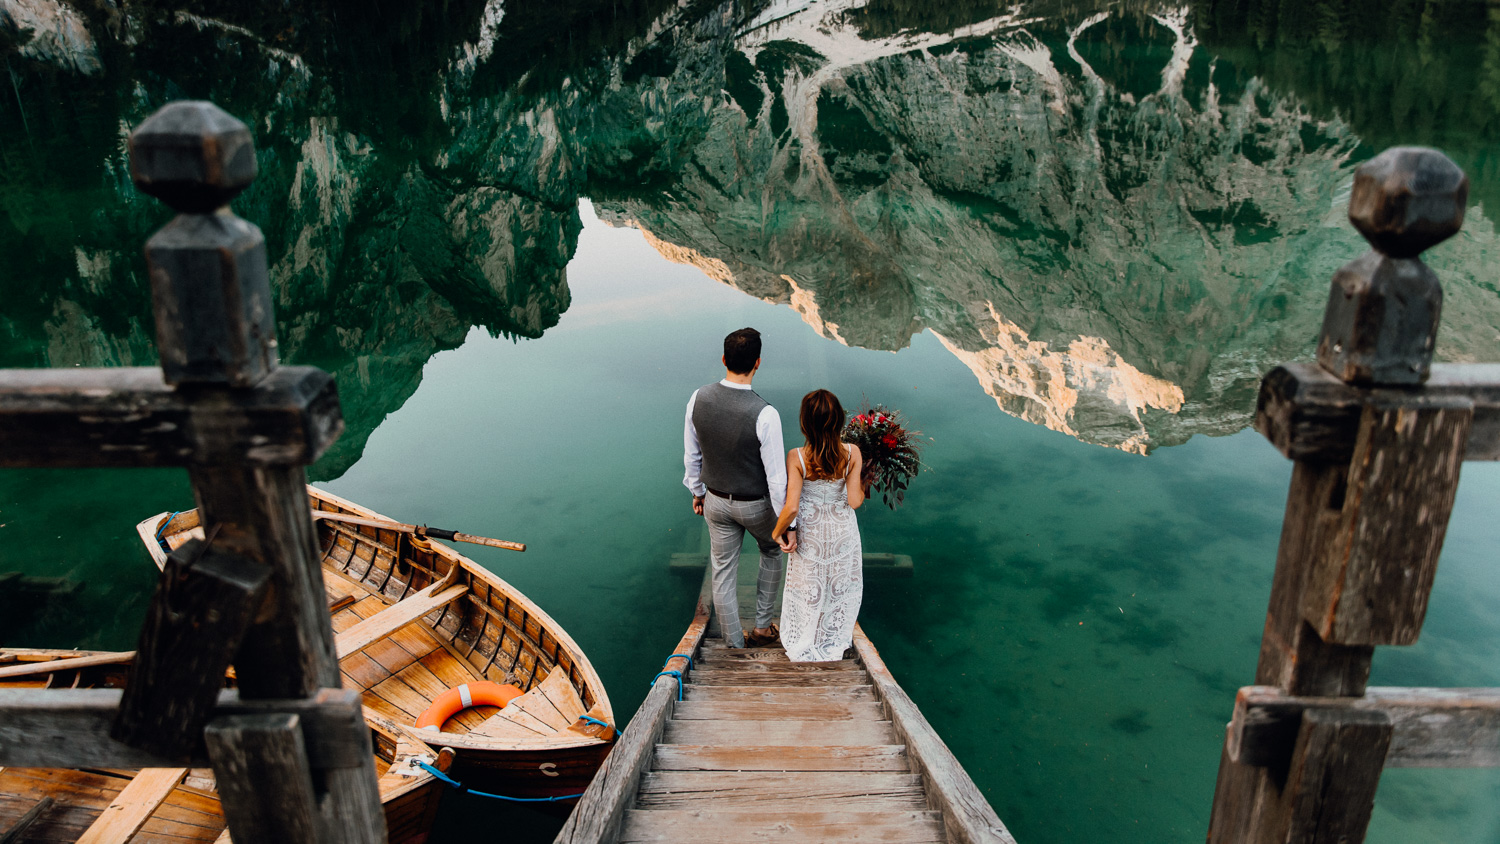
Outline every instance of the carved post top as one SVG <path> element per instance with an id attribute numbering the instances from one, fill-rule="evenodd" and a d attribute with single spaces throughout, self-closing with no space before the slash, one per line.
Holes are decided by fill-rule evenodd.
<path id="1" fill-rule="evenodd" d="M 257 165 L 253 141 L 248 126 L 208 101 L 176 101 L 158 110 L 131 133 L 129 140 L 132 180 L 141 191 L 159 199 L 181 213 L 210 213 L 227 204 L 256 178 Z"/>
<path id="2" fill-rule="evenodd" d="M 1419 147 L 1393 147 L 1356 168 L 1348 213 L 1351 222 L 1379 253 L 1396 258 L 1413 258 L 1459 231 L 1463 223 L 1470 182 L 1461 169 L 1445 155 L 1437 150 Z"/>
<path id="3" fill-rule="evenodd" d="M 1317 350 L 1318 364 L 1345 382 L 1363 385 L 1419 385 L 1428 379 L 1441 315 L 1442 291 L 1437 277 L 1417 256 L 1456 233 L 1462 225 L 1468 193 L 1468 180 L 1460 168 L 1438 150 L 1414 147 L 1394 147 L 1356 168 L 1348 212 L 1351 222 L 1374 248 L 1338 271 L 1334 277 Z"/>
<path id="4" fill-rule="evenodd" d="M 131 174 L 137 187 L 179 211 L 179 216 L 149 240 L 145 248 L 152 288 L 158 350 L 166 383 L 251 387 L 268 375 L 278 365 L 273 308 L 264 238 L 257 227 L 230 214 L 227 204 L 254 180 L 258 169 L 250 128 L 211 102 L 181 101 L 168 104 L 145 120 L 130 136 Z"/>

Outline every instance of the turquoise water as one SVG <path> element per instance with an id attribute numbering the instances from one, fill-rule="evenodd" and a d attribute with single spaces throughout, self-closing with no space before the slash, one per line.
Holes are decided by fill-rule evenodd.
<path id="1" fill-rule="evenodd" d="M 1022 843 L 1199 841 L 1206 829 L 1222 735 L 1238 687 L 1252 681 L 1291 465 L 1248 427 L 1259 377 L 1274 363 L 1311 356 L 1330 273 L 1363 248 L 1343 218 L 1352 166 L 1392 142 L 1439 144 L 1471 173 L 1473 192 L 1464 233 L 1429 253 L 1448 297 L 1438 354 L 1448 360 L 1500 360 L 1500 290 L 1495 279 L 1500 17 L 1482 3 L 1306 4 L 1130 3 L 852 3 L 834 19 L 808 4 L 557 3 L 550 17 L 475 2 L 342 19 L 356 31 L 339 36 L 317 14 L 210 3 L 117 26 L 83 15 L 101 71 L 90 75 L 1 40 L 15 99 L 0 98 L 0 366 L 149 365 L 155 361 L 140 244 L 164 217 L 125 183 L 118 132 L 172 96 L 210 96 L 254 124 L 263 175 L 235 208 L 267 231 L 284 358 L 336 374 L 349 430 L 309 475 L 321 486 L 396 518 L 527 542 L 525 554 L 464 547 L 558 618 L 589 654 L 625 718 L 688 621 L 698 582 L 667 570 L 671 554 L 707 548 L 681 481 L 682 406 L 693 388 L 716 379 L 723 334 L 750 324 L 766 337 L 757 390 L 782 410 L 791 445 L 798 398 L 813 387 L 902 408 L 931 439 L 906 506 L 859 511 L 866 549 L 913 556 L 912 579 L 868 581 L 861 620 L 890 665 Z M 69 589 L 0 596 L 0 645 L 131 648 L 155 577 L 133 529 L 142 517 L 192 504 L 183 472 L 0 471 L 0 571 L 69 579 Z M 1421 642 L 1377 652 L 1375 685 L 1500 686 L 1498 468 L 1467 464 Z M 1500 841 L 1500 778 L 1493 771 L 1387 771 L 1369 841 Z M 510 809 L 453 800 L 440 831 L 516 823 Z M 547 840 L 552 821 L 532 817 L 525 838 Z"/>

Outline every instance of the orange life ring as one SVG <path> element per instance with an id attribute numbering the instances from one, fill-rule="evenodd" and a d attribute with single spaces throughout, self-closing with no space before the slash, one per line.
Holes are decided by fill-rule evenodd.
<path id="1" fill-rule="evenodd" d="M 450 689 L 437 697 L 416 721 L 416 727 L 423 730 L 440 731 L 442 724 L 462 710 L 473 706 L 484 705 L 503 707 L 524 693 L 516 686 L 485 681 L 476 681 Z"/>

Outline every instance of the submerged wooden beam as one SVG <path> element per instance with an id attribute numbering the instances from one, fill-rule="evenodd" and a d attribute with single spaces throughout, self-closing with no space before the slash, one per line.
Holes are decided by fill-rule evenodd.
<path id="1" fill-rule="evenodd" d="M 1248 686 L 1239 690 L 1228 736 L 1228 752 L 1234 762 L 1261 767 L 1284 766 L 1289 760 L 1305 712 L 1324 710 L 1380 712 L 1389 718 L 1394 730 L 1384 762 L 1384 767 L 1500 767 L 1500 688 L 1433 688 L 1369 687 L 1362 697 L 1308 697 L 1291 695 L 1271 686 Z"/>
<path id="2" fill-rule="evenodd" d="M 169 757 L 131 747 L 110 737 L 110 731 L 120 707 L 123 691 L 116 689 L 0 689 L 0 766 L 131 768 L 166 767 L 208 767 L 211 763 L 202 741 L 183 756 Z M 347 689 L 324 689 L 312 698 L 296 700 L 242 700 L 237 690 L 224 690 L 219 696 L 213 717 L 271 713 L 299 714 L 312 767 L 327 770 L 357 767 L 370 764 L 368 729 L 363 724 L 360 692 Z M 363 748 L 355 739 L 364 734 Z"/>
<path id="3" fill-rule="evenodd" d="M 162 369 L 144 367 L 85 369 L 0 369 L 0 467 L 142 467 L 235 464 L 248 466 L 307 465 L 321 455 L 344 429 L 332 376 L 313 367 L 281 367 L 253 387 L 228 392 L 214 388 L 173 388 L 163 378 Z"/>

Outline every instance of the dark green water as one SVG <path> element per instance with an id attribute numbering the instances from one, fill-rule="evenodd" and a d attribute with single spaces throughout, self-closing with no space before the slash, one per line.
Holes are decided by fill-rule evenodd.
<path id="1" fill-rule="evenodd" d="M 903 682 L 1022 842 L 1193 842 L 1204 835 L 1222 735 L 1236 688 L 1252 679 L 1290 466 L 1247 427 L 1260 374 L 1279 361 L 1310 357 L 1331 272 L 1363 248 L 1343 218 L 1352 166 L 1394 142 L 1439 145 L 1469 171 L 1474 186 L 1464 233 L 1429 253 L 1447 295 L 1438 354 L 1448 360 L 1500 360 L 1494 205 L 1500 198 L 1500 13 L 1479 2 L 1131 3 L 776 4 L 554 3 L 533 10 L 472 2 L 407 5 L 146 4 L 77 9 L 72 48 L 0 25 L 11 97 L 0 87 L 0 366 L 148 365 L 155 360 L 140 243 L 165 218 L 125 180 L 121 132 L 171 97 L 211 97 L 255 127 L 262 177 L 235 207 L 268 235 L 284 360 L 323 366 L 338 376 L 349 432 L 310 475 L 322 486 L 393 516 L 528 542 L 527 554 L 471 550 L 559 619 L 590 654 L 622 716 L 632 711 L 687 620 L 697 584 L 667 572 L 670 554 L 706 547 L 681 485 L 681 407 L 691 389 L 716 377 L 719 339 L 746 324 L 766 334 L 759 390 L 790 419 L 799 396 L 816 385 L 901 407 L 931 436 L 925 473 L 900 511 L 861 510 L 866 548 L 912 555 L 913 579 L 868 582 L 861 620 Z M 130 648 L 155 576 L 133 533 L 136 520 L 192 501 L 181 472 L 0 472 L 0 569 L 86 582 L 70 596 L 3 598 L 0 644 Z M 1377 654 L 1375 684 L 1500 686 L 1495 466 L 1468 465 L 1421 643 Z M 1500 777 L 1485 771 L 1387 771 L 1370 841 L 1500 841 Z M 505 810 L 453 803 L 441 829 L 482 828 Z"/>

